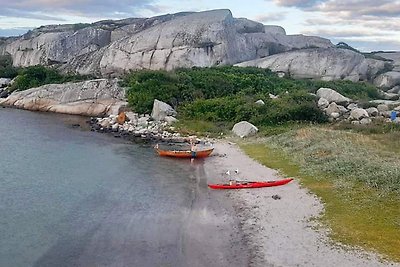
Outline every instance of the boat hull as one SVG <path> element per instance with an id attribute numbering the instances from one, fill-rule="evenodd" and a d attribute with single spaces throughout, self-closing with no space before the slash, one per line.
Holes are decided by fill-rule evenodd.
<path id="1" fill-rule="evenodd" d="M 292 178 L 288 178 L 288 179 L 279 180 L 275 181 L 257 182 L 245 182 L 229 185 L 231 184 L 208 184 L 209 187 L 213 189 L 246 189 L 255 188 L 272 187 L 277 186 L 284 185 L 288 183 L 293 180 Z"/>
<path id="2" fill-rule="evenodd" d="M 189 150 L 166 150 L 156 149 L 157 153 L 161 156 L 173 157 L 180 158 L 202 158 L 207 157 L 212 153 L 214 148 L 209 149 L 193 152 Z"/>

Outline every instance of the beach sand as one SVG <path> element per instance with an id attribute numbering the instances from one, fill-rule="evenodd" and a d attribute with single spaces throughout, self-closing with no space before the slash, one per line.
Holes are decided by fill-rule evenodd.
<path id="1" fill-rule="evenodd" d="M 313 218 L 318 218 L 323 211 L 323 206 L 317 198 L 299 185 L 298 181 L 295 180 L 285 186 L 256 189 L 234 190 L 212 190 L 211 194 L 221 194 L 230 199 L 240 221 L 240 230 L 244 234 L 244 238 L 249 250 L 250 266 L 341 266 L 400 266 L 400 264 L 382 261 L 377 255 L 343 245 L 336 244 L 329 238 L 327 229 L 318 224 Z M 225 182 L 229 179 L 226 170 L 231 172 L 230 178 L 241 180 L 274 180 L 283 178 L 277 172 L 258 163 L 250 158 L 234 144 L 226 141 L 217 141 L 215 145 L 214 156 L 206 160 L 208 183 L 218 183 Z M 281 199 L 273 199 L 273 195 L 278 195 Z M 239 169 L 239 174 L 235 174 L 235 169 Z"/>

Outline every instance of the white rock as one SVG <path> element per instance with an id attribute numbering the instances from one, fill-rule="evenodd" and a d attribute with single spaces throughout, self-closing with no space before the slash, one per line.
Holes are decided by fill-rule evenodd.
<path id="1" fill-rule="evenodd" d="M 261 100 L 258 100 L 254 103 L 260 105 L 265 105 L 265 102 L 264 101 L 260 99 Z"/>
<path id="2" fill-rule="evenodd" d="M 325 109 L 326 114 L 329 116 L 331 116 L 332 113 L 336 113 L 340 114 L 340 109 L 339 109 L 337 104 L 335 102 L 331 102 L 333 103 L 329 104 L 328 108 Z"/>
<path id="3" fill-rule="evenodd" d="M 270 93 L 269 94 L 269 98 L 274 99 L 280 98 L 278 97 L 280 96 L 276 96 Z"/>
<path id="4" fill-rule="evenodd" d="M 379 87 L 384 87 L 391 88 L 397 85 L 400 85 L 400 72 L 394 71 L 388 71 L 390 72 L 386 72 L 380 75 L 374 80 L 374 84 Z"/>
<path id="5" fill-rule="evenodd" d="M 388 105 L 383 104 L 379 104 L 377 107 L 378 111 L 380 112 L 384 112 L 389 111 L 389 109 Z"/>
<path id="6" fill-rule="evenodd" d="M 242 138 L 250 136 L 255 134 L 258 132 L 258 128 L 252 124 L 246 121 L 242 121 L 240 122 L 235 124 L 232 130 L 234 134 Z"/>
<path id="7" fill-rule="evenodd" d="M 358 106 L 358 105 L 354 103 L 350 103 L 347 107 L 347 109 L 352 110 L 359 107 Z"/>
<path id="8" fill-rule="evenodd" d="M 336 119 L 340 117 L 340 114 L 335 112 L 334 112 L 330 114 L 330 118 L 331 117 L 334 119 Z"/>
<path id="9" fill-rule="evenodd" d="M 103 116 L 108 114 L 115 106 L 120 107 L 122 103 L 127 104 L 123 101 L 124 97 L 124 92 L 115 79 L 110 80 L 106 79 L 97 79 L 82 82 L 58 84 L 50 84 L 22 91 L 14 92 L 5 99 L 0 100 L 0 104 L 25 109 L 39 111 L 45 111 L 77 115 L 94 116 Z"/>
<path id="10" fill-rule="evenodd" d="M 372 123 L 372 120 L 369 118 L 364 118 L 360 120 L 360 124 L 365 125 Z"/>
<path id="11" fill-rule="evenodd" d="M 347 110 L 344 106 L 338 105 L 337 106 L 340 111 L 340 114 L 344 114 L 348 112 L 348 108 Z"/>
<path id="12" fill-rule="evenodd" d="M 0 78 L 0 88 L 6 87 L 11 83 L 11 79 L 7 78 Z"/>
<path id="13" fill-rule="evenodd" d="M 356 82 L 360 80 L 367 81 L 369 77 L 374 77 L 379 71 L 384 70 L 385 65 L 383 61 L 379 60 L 365 58 L 362 54 L 352 51 L 344 49 L 332 48 L 317 48 L 313 49 L 304 49 L 267 56 L 262 58 L 240 63 L 236 66 L 252 66 L 270 69 L 275 72 L 281 72 L 289 74 L 294 78 L 300 78 L 328 80 L 350 80 Z"/>
<path id="14" fill-rule="evenodd" d="M 369 116 L 366 110 L 361 108 L 355 108 L 357 109 L 353 109 L 350 114 L 350 118 L 357 120 L 360 120 L 364 118 L 369 118 Z"/>
<path id="15" fill-rule="evenodd" d="M 350 101 L 351 103 L 351 99 L 345 97 L 339 93 L 332 89 L 328 88 L 319 88 L 317 92 L 317 96 L 321 98 L 325 98 L 330 103 L 334 102 L 338 104 L 343 104 L 347 105 Z"/>
<path id="16" fill-rule="evenodd" d="M 164 119 L 164 121 L 168 123 L 168 125 L 170 125 L 174 123 L 179 122 L 177 121 L 179 120 L 174 117 L 170 116 L 166 116 Z"/>
<path id="17" fill-rule="evenodd" d="M 318 100 L 318 107 L 324 109 L 322 108 L 327 108 L 329 105 L 329 101 L 326 99 L 322 97 Z"/>
<path id="18" fill-rule="evenodd" d="M 390 93 L 399 94 L 400 94 L 400 85 L 399 85 L 397 86 L 396 86 L 386 92 Z"/>
<path id="19" fill-rule="evenodd" d="M 159 100 L 155 99 L 153 105 L 153 109 L 151 115 L 151 116 L 154 120 L 158 121 L 165 120 L 163 119 L 167 116 L 176 116 L 177 114 L 177 112 L 168 104 Z"/>
<path id="20" fill-rule="evenodd" d="M 379 115 L 379 110 L 377 108 L 373 107 L 367 109 L 366 110 L 369 115 L 370 116 L 375 117 Z"/>

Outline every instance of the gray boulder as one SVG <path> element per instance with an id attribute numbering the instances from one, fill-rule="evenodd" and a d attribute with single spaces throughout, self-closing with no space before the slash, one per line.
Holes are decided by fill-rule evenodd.
<path id="1" fill-rule="evenodd" d="M 151 116 L 155 121 L 159 121 L 164 120 L 166 116 L 176 116 L 177 114 L 177 112 L 168 104 L 159 100 L 155 99 L 153 105 Z"/>
<path id="2" fill-rule="evenodd" d="M 166 121 L 168 125 L 170 125 L 174 123 L 178 122 L 178 119 L 174 118 L 176 117 L 170 116 L 166 116 L 164 119 L 165 123 Z"/>
<path id="3" fill-rule="evenodd" d="M 384 112 L 389 111 L 389 109 L 388 105 L 384 104 L 380 104 L 377 106 L 377 110 L 380 112 Z"/>
<path id="4" fill-rule="evenodd" d="M 11 79 L 7 78 L 0 78 L 0 88 L 6 87 L 11 83 Z"/>
<path id="5" fill-rule="evenodd" d="M 392 61 L 393 67 L 393 71 L 399 71 L 400 73 L 400 52 L 383 52 L 381 53 L 376 53 L 375 55 Z"/>
<path id="6" fill-rule="evenodd" d="M 340 114 L 340 110 L 338 106 L 335 102 L 332 102 L 325 110 L 326 113 L 329 117 L 332 113 L 336 113 Z"/>
<path id="7" fill-rule="evenodd" d="M 329 105 L 329 101 L 326 99 L 322 97 L 318 100 L 318 107 L 324 109 L 322 108 L 327 108 Z"/>
<path id="8" fill-rule="evenodd" d="M 372 123 L 372 120 L 369 118 L 364 118 L 360 120 L 360 124 L 365 125 Z"/>
<path id="9" fill-rule="evenodd" d="M 382 87 L 391 88 L 397 85 L 400 85 L 400 72 L 394 71 L 389 71 L 391 72 L 387 72 L 380 75 L 376 78 L 374 80 L 374 84 L 379 87 Z"/>
<path id="10" fill-rule="evenodd" d="M 368 112 L 364 109 L 360 108 L 356 108 L 351 111 L 350 116 L 351 119 L 360 120 L 364 118 L 369 118 Z"/>
<path id="11" fill-rule="evenodd" d="M 124 100 L 124 90 L 118 86 L 118 81 L 114 79 L 110 80 L 106 79 L 97 79 L 76 83 L 54 84 L 50 84 L 39 87 L 13 93 L 5 99 L 0 100 L 0 105 L 10 106 L 23 109 L 38 111 L 45 111 L 69 114 L 91 116 L 103 116 L 109 114 L 113 110 L 127 104 Z"/>
<path id="12" fill-rule="evenodd" d="M 380 91 L 380 95 L 382 99 L 389 100 L 398 100 L 399 98 L 399 94 L 386 92 Z"/>
<path id="13" fill-rule="evenodd" d="M 242 121 L 240 122 L 235 124 L 232 130 L 234 134 L 242 138 L 250 136 L 255 134 L 258 132 L 258 128 L 252 124 L 246 121 Z"/>
<path id="14" fill-rule="evenodd" d="M 396 86 L 386 92 L 389 93 L 396 94 L 400 94 L 400 85 Z"/>
<path id="15" fill-rule="evenodd" d="M 362 80 L 367 81 L 371 77 L 375 77 L 378 72 L 384 70 L 384 61 L 365 58 L 362 54 L 345 49 L 331 48 L 317 48 L 315 49 L 304 49 L 267 56 L 263 58 L 240 63 L 236 66 L 252 66 L 270 69 L 275 72 L 283 72 L 288 74 L 292 77 L 297 78 L 318 79 L 330 81 L 331 80 L 345 80 L 358 81 Z"/>
<path id="16" fill-rule="evenodd" d="M 352 110 L 359 107 L 358 106 L 356 103 L 350 103 L 347 107 L 347 109 Z"/>
<path id="17" fill-rule="evenodd" d="M 373 107 L 366 109 L 367 112 L 369 116 L 375 117 L 379 115 L 379 110 L 377 108 Z"/>
<path id="18" fill-rule="evenodd" d="M 319 90 L 318 88 L 317 95 L 318 97 L 326 99 L 330 103 L 334 102 L 338 104 L 343 104 L 347 105 L 350 101 L 351 103 L 351 99 L 345 97 L 339 93 L 332 89 L 328 88 L 320 88 Z"/>
<path id="19" fill-rule="evenodd" d="M 339 105 L 337 106 L 340 111 L 340 114 L 344 114 L 348 112 L 348 108 L 347 110 L 344 106 Z"/>

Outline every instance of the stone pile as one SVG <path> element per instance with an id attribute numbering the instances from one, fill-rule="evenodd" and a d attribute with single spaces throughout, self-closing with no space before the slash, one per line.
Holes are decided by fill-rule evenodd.
<path id="1" fill-rule="evenodd" d="M 378 100 L 370 101 L 370 105 L 376 105 L 376 107 L 371 107 L 366 109 L 359 107 L 357 102 L 352 100 L 329 88 L 321 88 L 317 91 L 318 103 L 318 107 L 325 112 L 331 122 L 347 121 L 353 124 L 369 124 L 374 120 L 380 120 L 390 122 L 400 123 L 400 101 Z M 393 114 L 397 115 L 395 119 L 392 118 Z"/>
<path id="2" fill-rule="evenodd" d="M 170 115 L 178 113 L 169 105 L 159 100 L 154 100 L 152 115 L 135 113 L 131 111 L 126 112 L 122 112 L 117 115 L 113 114 L 107 117 L 99 118 L 91 118 L 90 122 L 92 131 L 110 133 L 114 133 L 114 136 L 119 137 L 127 137 L 140 138 L 150 140 L 161 140 L 177 142 L 182 142 L 186 139 L 179 134 L 174 132 L 175 128 L 171 125 L 178 120 Z"/>

